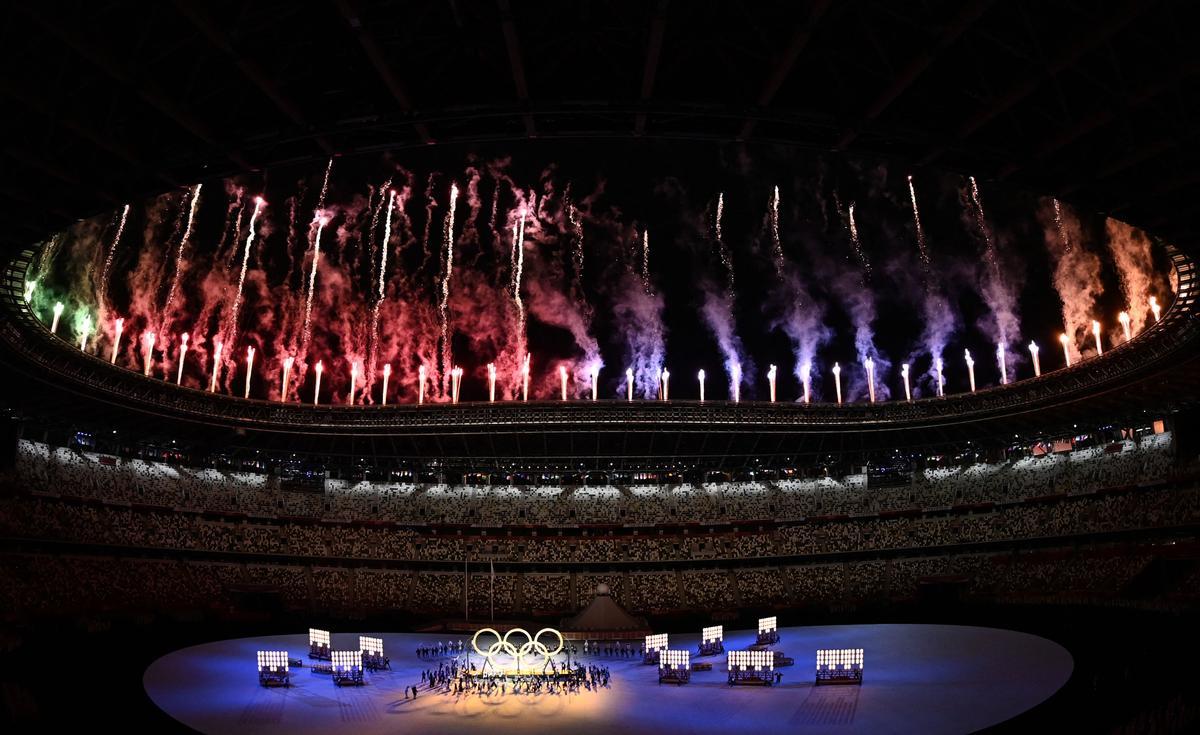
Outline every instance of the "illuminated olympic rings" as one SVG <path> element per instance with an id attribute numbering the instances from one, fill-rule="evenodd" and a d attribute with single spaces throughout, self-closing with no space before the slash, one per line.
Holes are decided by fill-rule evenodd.
<path id="1" fill-rule="evenodd" d="M 517 670 L 521 670 L 526 659 L 532 656 L 540 656 L 542 661 L 534 664 L 544 666 L 555 655 L 564 649 L 564 639 L 558 630 L 551 628 L 543 628 L 533 635 L 521 628 L 510 629 L 503 636 L 493 628 L 484 628 L 477 631 L 472 638 L 472 649 L 494 667 L 498 668 L 496 657 L 501 654 L 506 655 L 515 660 Z M 550 651 L 545 643 L 539 641 L 543 634 L 549 634 L 557 638 L 557 647 Z M 489 634 L 496 640 L 482 650 L 478 644 L 480 635 Z M 516 646 L 509 638 L 515 635 L 525 637 L 525 641 Z"/>

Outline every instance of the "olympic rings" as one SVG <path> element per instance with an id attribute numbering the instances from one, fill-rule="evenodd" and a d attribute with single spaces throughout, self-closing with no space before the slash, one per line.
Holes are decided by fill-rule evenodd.
<path id="1" fill-rule="evenodd" d="M 507 631 L 503 636 L 493 628 L 484 628 L 477 631 L 472 638 L 472 649 L 494 667 L 498 668 L 496 657 L 501 654 L 506 655 L 515 660 L 517 670 L 521 670 L 524 660 L 532 655 L 541 657 L 540 665 L 544 666 L 555 655 L 564 649 L 564 639 L 558 630 L 551 628 L 543 628 L 533 635 L 522 628 L 514 628 Z M 546 632 L 558 638 L 558 645 L 553 651 L 539 640 Z M 478 639 L 485 633 L 494 636 L 496 640 L 485 649 L 481 649 L 478 644 Z M 527 639 L 518 646 L 509 640 L 515 633 Z"/>

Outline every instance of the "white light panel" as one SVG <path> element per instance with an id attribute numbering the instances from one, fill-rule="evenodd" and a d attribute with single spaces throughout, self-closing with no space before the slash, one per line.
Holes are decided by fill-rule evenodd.
<path id="1" fill-rule="evenodd" d="M 645 637 L 645 647 L 646 651 L 661 651 L 667 649 L 668 645 L 668 634 L 659 634 L 649 635 Z"/>
<path id="2" fill-rule="evenodd" d="M 330 644 L 330 635 L 329 631 L 309 628 L 309 640 L 310 646 L 314 644 L 321 646 L 328 647 Z"/>
<path id="3" fill-rule="evenodd" d="M 346 671 L 355 668 L 361 668 L 362 651 L 331 651 L 331 658 L 333 669 L 339 671 Z"/>
<path id="4" fill-rule="evenodd" d="M 383 643 L 381 638 L 377 638 L 365 636 L 360 636 L 360 649 L 364 654 L 372 656 L 381 656 L 383 653 Z"/>
<path id="5" fill-rule="evenodd" d="M 751 671 L 773 671 L 774 665 L 774 652 L 769 650 L 732 650 L 727 652 L 727 665 L 730 670 Z"/>
<path id="6" fill-rule="evenodd" d="M 257 651 L 258 671 L 283 672 L 289 672 L 288 653 L 285 651 Z"/>
<path id="7" fill-rule="evenodd" d="M 723 625 L 716 625 L 718 626 L 705 627 L 702 631 L 702 638 L 705 643 L 709 643 L 723 641 Z"/>
<path id="8" fill-rule="evenodd" d="M 660 651 L 659 664 L 659 669 L 688 669 L 690 666 L 690 651 L 686 650 L 675 650 L 668 649 Z"/>
<path id="9" fill-rule="evenodd" d="M 822 670 L 839 671 L 862 670 L 864 661 L 864 649 L 818 649 L 816 662 L 818 671 Z"/>
<path id="10" fill-rule="evenodd" d="M 777 616 L 770 616 L 772 617 L 761 618 L 758 622 L 758 629 L 759 633 L 763 633 L 777 630 Z"/>

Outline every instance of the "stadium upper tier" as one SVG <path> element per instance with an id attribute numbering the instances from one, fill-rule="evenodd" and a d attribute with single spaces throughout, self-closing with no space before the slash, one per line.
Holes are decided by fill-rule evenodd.
<path id="1" fill-rule="evenodd" d="M 712 467 L 767 459 L 992 439 L 1019 433 L 1024 437 L 1069 433 L 1072 423 L 1144 419 L 1148 410 L 1168 409 L 1180 396 L 1190 396 L 1197 329 L 1194 262 L 1180 250 L 1167 246 L 1178 279 L 1176 297 L 1155 324 L 1097 358 L 978 392 L 906 401 L 839 403 L 588 400 L 372 406 L 318 406 L 247 399 L 185 387 L 113 366 L 55 336 L 29 310 L 23 296 L 24 273 L 37 254 L 30 249 L 7 261 L 0 293 L 2 354 L 23 377 L 11 396 L 22 412 L 83 428 L 103 417 L 103 425 L 147 436 L 224 442 L 229 447 L 310 453 L 330 457 L 364 456 L 441 461 L 445 467 L 463 468 L 527 457 L 573 460 L 604 468 L 612 458 L 630 467 L 643 460 L 670 458 Z"/>
<path id="2" fill-rule="evenodd" d="M 645 526 L 779 522 L 825 517 L 1017 502 L 1035 498 L 1149 484 L 1167 478 L 1173 455 L 1170 432 L 1068 452 L 1025 457 L 1001 463 L 976 463 L 914 472 L 910 484 L 880 488 L 868 487 L 866 476 L 759 482 L 576 487 L 460 486 L 326 480 L 323 492 L 297 492 L 282 488 L 278 477 L 263 474 L 191 468 L 137 459 L 122 459 L 21 440 L 16 471 L 10 481 L 24 491 L 183 511 L 202 511 L 270 518 L 311 518 L 337 522 L 358 521 L 418 526 L 533 527 L 571 527 L 593 525 Z"/>
<path id="3" fill-rule="evenodd" d="M 607 584 L 621 603 L 638 612 L 782 604 L 841 605 L 855 600 L 912 597 L 929 580 L 961 584 L 971 596 L 1050 595 L 1111 595 L 1147 569 L 1158 544 L 1192 543 L 1200 518 L 1200 493 L 1191 466 L 1176 470 L 1170 433 L 1076 451 L 990 464 L 972 463 L 918 473 L 905 487 L 871 488 L 858 477 L 804 481 L 584 487 L 497 487 L 328 482 L 324 493 L 284 491 L 267 475 L 196 470 L 21 442 L 16 469 L 2 480 L 15 493 L 0 500 L 0 535 L 5 539 L 2 596 L 17 612 L 65 612 L 90 604 L 110 610 L 167 610 L 224 605 L 245 590 L 276 592 L 287 607 L 336 613 L 408 610 L 427 615 L 462 609 L 465 593 L 472 610 L 494 605 L 497 613 L 568 612 L 588 603 L 597 584 Z"/>

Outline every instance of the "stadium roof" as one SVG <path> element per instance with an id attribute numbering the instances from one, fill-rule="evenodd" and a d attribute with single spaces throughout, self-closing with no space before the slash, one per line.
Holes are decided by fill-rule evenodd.
<path id="1" fill-rule="evenodd" d="M 19 1 L 6 15 L 0 57 L 13 73 L 0 80 L 8 126 L 0 171 L 0 196 L 7 204 L 0 245 L 9 257 L 73 221 L 198 180 L 277 169 L 339 155 L 429 150 L 498 142 L 518 147 L 624 140 L 635 146 L 667 140 L 736 146 L 781 145 L 960 171 L 1059 197 L 1147 228 L 1195 256 L 1198 242 L 1191 222 L 1200 197 L 1198 59 L 1183 3 L 1134 1 L 1108 4 L 964 2 L 711 2 L 515 3 L 508 0 L 393 3 L 341 0 L 317 3 L 175 3 L 141 4 Z M 1171 411 L 1198 396 L 1195 341 L 1189 338 L 1149 361 L 1128 353 L 1118 376 L 1093 375 L 1082 390 L 1075 373 L 1011 393 L 965 397 L 942 415 L 858 406 L 812 421 L 793 421 L 785 406 L 662 405 L 573 407 L 569 418 L 555 404 L 427 410 L 422 421 L 378 431 L 365 411 L 343 425 L 338 409 L 292 421 L 287 407 L 240 403 L 237 418 L 197 419 L 181 409 L 139 409 L 148 388 L 77 362 L 59 387 L 47 387 L 39 363 L 8 349 L 1 355 L 7 405 L 60 426 L 75 422 L 240 451 L 293 451 L 346 456 L 438 457 L 462 467 L 516 457 L 584 458 L 594 466 L 649 457 L 746 464 L 773 458 L 958 443 L 1067 430 L 1068 425 Z M 111 393 L 86 389 L 92 379 L 122 383 Z"/>

